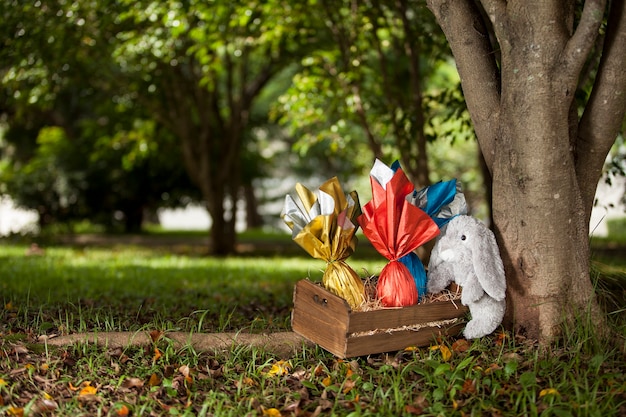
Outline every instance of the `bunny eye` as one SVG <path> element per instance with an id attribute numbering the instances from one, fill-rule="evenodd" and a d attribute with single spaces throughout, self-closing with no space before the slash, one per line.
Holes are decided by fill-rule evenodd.
<path id="1" fill-rule="evenodd" d="M 465 241 L 466 240 L 466 236 L 465 235 L 461 235 L 461 237 L 460 237 L 462 241 Z"/>

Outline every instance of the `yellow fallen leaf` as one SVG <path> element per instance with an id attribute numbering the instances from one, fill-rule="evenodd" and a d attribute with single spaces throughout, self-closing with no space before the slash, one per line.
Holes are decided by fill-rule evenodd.
<path id="1" fill-rule="evenodd" d="M 326 387 L 330 386 L 332 384 L 332 380 L 330 376 L 327 376 L 322 380 L 322 384 Z"/>
<path id="2" fill-rule="evenodd" d="M 272 365 L 271 369 L 266 373 L 270 376 L 281 376 L 287 374 L 291 368 L 291 365 L 289 361 L 280 360 Z"/>
<path id="3" fill-rule="evenodd" d="M 159 377 L 155 374 L 157 373 L 153 373 L 150 378 L 149 381 L 149 385 L 152 386 L 156 386 L 160 385 L 161 381 Z"/>
<path id="4" fill-rule="evenodd" d="M 447 362 L 448 361 L 451 359 L 452 354 L 450 350 L 447 346 L 442 345 L 440 349 L 442 356 L 443 360 Z"/>
<path id="5" fill-rule="evenodd" d="M 281 414 L 279 410 L 275 408 L 271 408 L 267 409 L 263 409 L 263 416 L 274 417 L 281 417 Z"/>
<path id="6" fill-rule="evenodd" d="M 452 353 L 448 347 L 444 345 L 435 345 L 430 347 L 431 352 L 432 351 L 439 350 L 441 353 L 443 361 L 445 362 L 449 361 L 452 355 Z"/>
<path id="7" fill-rule="evenodd" d="M 13 407 L 9 407 L 8 412 L 11 416 L 23 417 L 24 413 L 24 409 L 22 408 Z"/>
<path id="8" fill-rule="evenodd" d="M 553 388 L 547 388 L 540 391 L 539 396 L 541 398 L 547 395 L 560 395 L 560 394 L 557 389 Z"/>
<path id="9" fill-rule="evenodd" d="M 0 378 L 0 387 L 5 387 L 3 386 L 9 385 L 7 383 L 4 379 Z"/>
<path id="10" fill-rule="evenodd" d="M 81 390 L 80 389 L 79 396 L 94 395 L 96 394 L 97 390 L 97 388 L 93 386 L 89 385 L 85 385 Z"/>

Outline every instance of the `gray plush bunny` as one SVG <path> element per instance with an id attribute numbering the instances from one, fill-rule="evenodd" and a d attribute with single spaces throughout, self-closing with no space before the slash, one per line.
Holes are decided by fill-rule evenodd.
<path id="1" fill-rule="evenodd" d="M 452 282 L 462 286 L 461 303 L 469 307 L 472 318 L 466 325 L 464 336 L 469 339 L 478 338 L 492 333 L 502 321 L 506 306 L 505 297 L 506 283 L 503 265 L 494 235 L 482 222 L 470 216 L 461 215 L 452 219 L 443 229 L 432 251 L 428 268 L 428 292 L 439 293 Z"/>

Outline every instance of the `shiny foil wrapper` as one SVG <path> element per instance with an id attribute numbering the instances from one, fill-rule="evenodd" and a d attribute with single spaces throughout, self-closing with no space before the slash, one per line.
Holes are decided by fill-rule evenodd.
<path id="1" fill-rule="evenodd" d="M 441 228 L 453 218 L 459 215 L 467 214 L 468 210 L 465 197 L 462 191 L 461 184 L 455 179 L 443 182 L 439 182 L 416 191 L 408 198 L 409 202 L 425 211 L 437 224 Z"/>
<path id="2" fill-rule="evenodd" d="M 353 191 L 347 194 L 343 192 L 342 188 L 337 178 L 333 177 L 320 186 L 318 190 L 312 191 L 297 182 L 295 189 L 295 196 L 287 195 L 281 216 L 287 225 L 292 231 L 292 239 L 314 258 L 324 260 L 327 264 L 322 281 L 325 288 L 346 300 L 352 308 L 357 308 L 365 302 L 365 290 L 363 282 L 358 275 L 345 261 L 356 249 L 357 241 L 356 232 L 359 226 L 355 219 L 362 213 L 357 193 Z"/>
<path id="3" fill-rule="evenodd" d="M 410 270 L 400 259 L 404 257 L 440 233 L 439 228 L 424 210 L 410 203 L 408 199 L 414 191 L 414 187 L 401 168 L 395 169 L 390 168 L 377 159 L 369 175 L 372 188 L 372 200 L 363 207 L 363 212 L 358 221 L 364 233 L 378 252 L 390 261 L 381 271 L 377 286 L 377 295 L 384 307 L 401 307 L 416 304 L 418 300 L 418 293 L 415 280 Z"/>

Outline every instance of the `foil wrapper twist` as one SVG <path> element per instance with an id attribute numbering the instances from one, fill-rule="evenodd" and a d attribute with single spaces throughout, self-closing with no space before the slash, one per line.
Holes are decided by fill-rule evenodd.
<path id="1" fill-rule="evenodd" d="M 323 260 L 327 263 L 322 282 L 326 289 L 345 299 L 351 307 L 356 309 L 365 302 L 365 289 L 362 281 L 357 274 L 345 261 L 356 249 L 357 241 L 356 233 L 358 226 L 356 219 L 361 213 L 358 196 L 355 191 L 345 194 L 337 178 L 333 177 L 320 186 L 318 190 L 312 191 L 299 183 L 295 186 L 296 196 L 287 195 L 281 216 L 287 225 L 292 231 L 292 239 L 314 258 Z"/>

